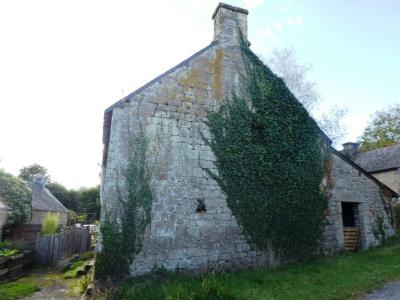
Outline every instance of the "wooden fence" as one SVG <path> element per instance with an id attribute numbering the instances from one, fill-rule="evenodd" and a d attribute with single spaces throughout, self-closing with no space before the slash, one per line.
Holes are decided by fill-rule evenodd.
<path id="1" fill-rule="evenodd" d="M 90 250 L 91 240 L 89 229 L 85 228 L 65 227 L 58 235 L 44 236 L 37 237 L 36 246 L 36 263 L 43 265 L 55 265 L 59 261 L 70 257 L 76 254 L 80 254 Z"/>
<path id="2" fill-rule="evenodd" d="M 36 245 L 36 241 L 40 233 L 42 225 L 30 224 L 19 224 L 14 227 L 11 230 L 10 234 L 9 239 L 13 241 L 18 241 L 22 240 L 26 243 L 25 248 L 30 250 L 34 250 Z"/>

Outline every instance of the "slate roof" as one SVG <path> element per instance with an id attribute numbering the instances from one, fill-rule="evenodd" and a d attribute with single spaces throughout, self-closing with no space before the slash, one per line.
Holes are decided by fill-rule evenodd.
<path id="1" fill-rule="evenodd" d="M 356 163 L 369 172 L 376 172 L 386 170 L 400 168 L 400 143 L 395 145 L 382 148 L 375 150 L 368 151 L 363 153 L 359 153 L 355 154 L 352 158 Z"/>
<path id="2" fill-rule="evenodd" d="M 68 211 L 58 199 L 54 197 L 48 189 L 44 187 L 42 183 L 38 182 L 29 182 L 28 184 L 32 191 L 32 209 L 48 211 L 52 212 L 67 213 Z"/>

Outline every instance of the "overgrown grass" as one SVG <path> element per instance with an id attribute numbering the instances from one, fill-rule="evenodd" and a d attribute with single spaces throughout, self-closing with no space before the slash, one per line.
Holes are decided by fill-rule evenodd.
<path id="1" fill-rule="evenodd" d="M 23 297 L 28 296 L 39 290 L 38 286 L 34 284 L 24 284 L 15 282 L 11 282 L 9 283 L 5 283 L 0 285 L 0 298 L 3 300 L 10 300 L 19 299 Z"/>
<path id="2" fill-rule="evenodd" d="M 291 264 L 273 269 L 267 268 L 256 270 L 238 271 L 229 273 L 211 274 L 199 277 L 189 277 L 181 275 L 147 276 L 130 280 L 123 284 L 118 292 L 109 293 L 108 299 L 145 299 L 188 300 L 211 299 L 219 300 L 238 299 L 323 299 L 354 299 L 382 285 L 388 281 L 400 278 L 400 239 L 389 243 L 384 247 L 379 247 L 362 253 L 346 254 L 336 257 L 319 259 L 312 261 Z"/>

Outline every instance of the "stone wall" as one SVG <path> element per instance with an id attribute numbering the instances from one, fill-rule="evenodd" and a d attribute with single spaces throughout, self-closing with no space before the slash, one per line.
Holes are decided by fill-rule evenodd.
<path id="1" fill-rule="evenodd" d="M 396 192 L 400 194 L 400 170 L 387 170 L 389 171 L 385 171 L 374 173 L 372 173 L 373 176 Z"/>
<path id="2" fill-rule="evenodd" d="M 214 169 L 212 152 L 204 143 L 200 133 L 209 138 L 210 133 L 205 123 L 207 112 L 217 110 L 224 97 L 228 96 L 232 89 L 240 92 L 240 76 L 244 68 L 237 37 L 238 29 L 246 33 L 246 12 L 242 10 L 234 10 L 227 7 L 220 7 L 215 17 L 216 30 L 214 42 L 190 58 L 115 105 L 107 112 L 113 116 L 106 119 L 112 122 L 104 128 L 111 134 L 105 139 L 106 159 L 103 164 L 101 197 L 102 217 L 107 212 L 119 223 L 120 204 L 117 199 L 118 189 L 122 189 L 124 184 L 121 171 L 126 164 L 129 151 L 129 139 L 141 130 L 151 137 L 151 163 L 153 170 L 152 184 L 155 198 L 152 208 L 152 220 L 146 231 L 142 249 L 131 266 L 131 275 L 144 274 L 158 267 L 163 267 L 170 271 L 183 270 L 203 271 L 222 268 L 255 266 L 267 264 L 273 265 L 279 262 L 274 256 L 272 251 L 256 251 L 246 242 L 236 221 L 226 203 L 224 194 L 206 172 L 206 168 Z M 370 234 L 370 209 L 381 209 L 378 185 L 368 178 L 358 175 L 358 171 L 337 157 L 333 156 L 332 177 L 334 183 L 330 205 L 329 223 L 327 226 L 325 248 L 331 252 L 337 252 L 343 250 L 343 238 L 341 233 L 339 201 L 356 198 L 356 202 L 363 203 L 363 222 L 367 231 L 366 246 L 372 244 L 372 238 Z M 197 198 L 205 199 L 206 213 L 196 213 Z M 346 194 L 351 192 L 353 196 Z"/>

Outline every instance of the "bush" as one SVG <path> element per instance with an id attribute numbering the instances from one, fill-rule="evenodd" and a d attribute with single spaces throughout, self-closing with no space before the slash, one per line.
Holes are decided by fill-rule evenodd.
<path id="1" fill-rule="evenodd" d="M 4 199 L 6 203 L 10 208 L 11 213 L 7 221 L 7 225 L 10 226 L 20 223 L 24 223 L 31 217 L 32 207 L 32 196 L 31 191 L 25 183 L 20 179 L 12 175 L 0 170 L 0 198 Z"/>
<path id="2" fill-rule="evenodd" d="M 52 235 L 56 233 L 59 227 L 59 215 L 58 213 L 54 213 L 48 212 L 50 213 L 47 213 L 43 221 L 42 228 L 42 235 Z"/>

